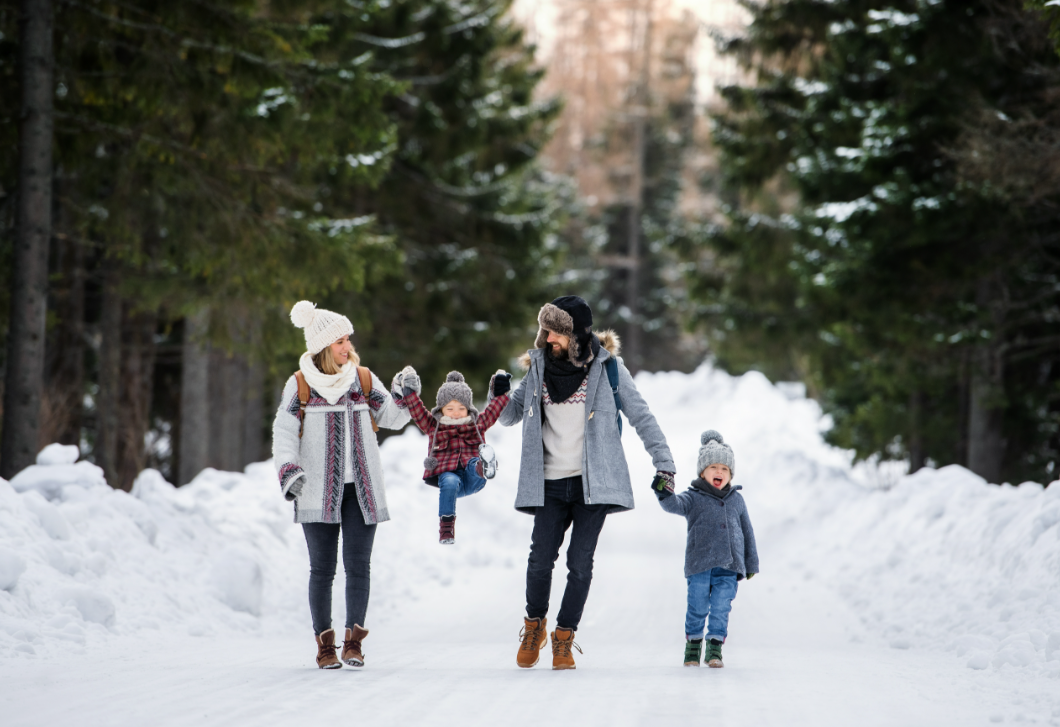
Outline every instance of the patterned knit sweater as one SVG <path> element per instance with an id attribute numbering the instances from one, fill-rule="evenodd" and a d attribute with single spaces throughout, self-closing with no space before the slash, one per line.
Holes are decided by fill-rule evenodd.
<path id="1" fill-rule="evenodd" d="M 366 525 L 389 520 L 377 437 L 372 428 L 372 416 L 380 428 L 399 429 L 409 421 L 409 414 L 402 401 L 393 397 L 373 373 L 371 390 L 366 397 L 356 376 L 349 390 L 333 405 L 311 388 L 306 410 L 303 437 L 299 439 L 299 403 L 296 378 L 291 376 L 284 389 L 273 426 L 273 456 L 281 488 L 285 495 L 295 481 L 304 479 L 302 492 L 294 501 L 294 520 L 298 523 L 340 523 L 344 487 L 350 475 Z"/>
<path id="2" fill-rule="evenodd" d="M 547 481 L 580 475 L 582 471 L 582 460 L 586 417 L 585 410 L 588 376 L 586 376 L 577 390 L 563 402 L 554 402 L 549 395 L 547 384 L 542 384 L 542 437 L 544 452 L 544 476 Z"/>

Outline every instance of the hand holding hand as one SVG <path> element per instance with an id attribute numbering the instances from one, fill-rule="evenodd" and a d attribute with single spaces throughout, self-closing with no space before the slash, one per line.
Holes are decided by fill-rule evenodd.
<path id="1" fill-rule="evenodd" d="M 490 391 L 491 397 L 498 397 L 510 392 L 511 388 L 511 381 L 512 375 L 502 370 L 498 370 L 491 378 L 490 383 Z"/>
<path id="2" fill-rule="evenodd" d="M 420 394 L 422 390 L 422 385 L 420 377 L 413 367 L 407 365 L 399 374 L 402 378 L 403 394 L 407 395 L 410 393 Z"/>
<path id="3" fill-rule="evenodd" d="M 652 483 L 652 490 L 660 501 L 673 495 L 675 486 L 674 473 L 658 471 Z"/>

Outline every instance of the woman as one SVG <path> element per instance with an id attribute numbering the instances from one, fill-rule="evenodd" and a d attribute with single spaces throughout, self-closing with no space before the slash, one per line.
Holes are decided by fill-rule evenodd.
<path id="1" fill-rule="evenodd" d="M 372 424 L 398 430 L 411 419 L 407 410 L 368 369 L 359 370 L 359 359 L 350 340 L 353 326 L 347 317 L 317 308 L 312 302 L 300 301 L 290 311 L 293 324 L 305 330 L 307 350 L 300 358 L 298 372 L 287 380 L 273 426 L 273 455 L 281 487 L 286 499 L 294 502 L 294 522 L 302 524 L 310 555 L 309 599 L 317 645 L 317 665 L 322 669 L 340 668 L 343 662 L 360 668 L 365 663 L 360 644 L 368 632 L 364 626 L 369 593 L 371 555 L 377 523 L 389 520 L 379 450 Z M 331 604 L 340 530 L 343 544 L 343 561 L 346 577 L 346 626 L 341 661 L 336 657 L 335 633 L 331 626 Z"/>

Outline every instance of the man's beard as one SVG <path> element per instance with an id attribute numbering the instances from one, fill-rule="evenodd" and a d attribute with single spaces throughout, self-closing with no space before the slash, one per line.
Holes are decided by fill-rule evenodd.
<path id="1" fill-rule="evenodd" d="M 555 344 L 548 343 L 546 346 L 546 353 L 552 358 L 558 360 L 569 360 L 569 348 L 559 348 L 557 352 Z"/>

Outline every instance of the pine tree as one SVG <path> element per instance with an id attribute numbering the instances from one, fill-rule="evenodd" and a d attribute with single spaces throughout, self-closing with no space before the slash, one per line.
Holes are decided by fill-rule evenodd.
<path id="1" fill-rule="evenodd" d="M 534 90 L 541 77 L 519 27 L 509 17 L 510 0 L 476 0 L 459 4 L 433 0 L 382 5 L 351 48 L 350 55 L 371 52 L 368 68 L 392 73 L 405 89 L 388 103 L 387 113 L 395 129 L 396 146 L 389 172 L 376 189 L 360 187 L 349 200 L 363 214 L 371 214 L 402 255 L 402 266 L 369 274 L 363 292 L 340 290 L 328 303 L 350 314 L 356 329 L 354 340 L 365 362 L 379 372 L 394 371 L 409 363 L 417 366 L 428 390 L 454 368 L 463 371 L 479 397 L 485 397 L 485 381 L 498 367 L 509 368 L 511 359 L 532 342 L 537 309 L 549 299 L 555 252 L 549 242 L 569 203 L 566 191 L 540 170 L 537 159 L 559 105 L 553 100 L 535 101 Z"/>
<path id="2" fill-rule="evenodd" d="M 1056 443 L 1053 404 L 1030 407 L 1024 365 L 1043 363 L 1037 329 L 1056 302 L 1048 239 L 1039 234 L 1040 226 L 1014 213 L 1000 198 L 966 182 L 952 151 L 983 107 L 1004 115 L 1017 90 L 1040 93 L 1042 64 L 1056 66 L 1055 58 L 1000 53 L 991 42 L 989 4 L 958 2 L 825 2 L 794 0 L 746 5 L 755 17 L 748 34 L 731 45 L 758 74 L 758 86 L 726 89 L 729 111 L 718 117 L 715 139 L 724 152 L 729 184 L 744 194 L 730 213 L 730 225 L 713 237 L 719 260 L 715 279 L 701 288 L 711 318 L 719 325 L 721 358 L 743 366 L 759 365 L 778 375 L 804 376 L 836 423 L 828 438 L 860 456 L 908 457 L 914 469 L 928 461 L 966 463 L 992 481 L 1005 477 L 1042 477 Z M 1056 402 L 1048 382 L 1031 387 L 1048 402 Z"/>

